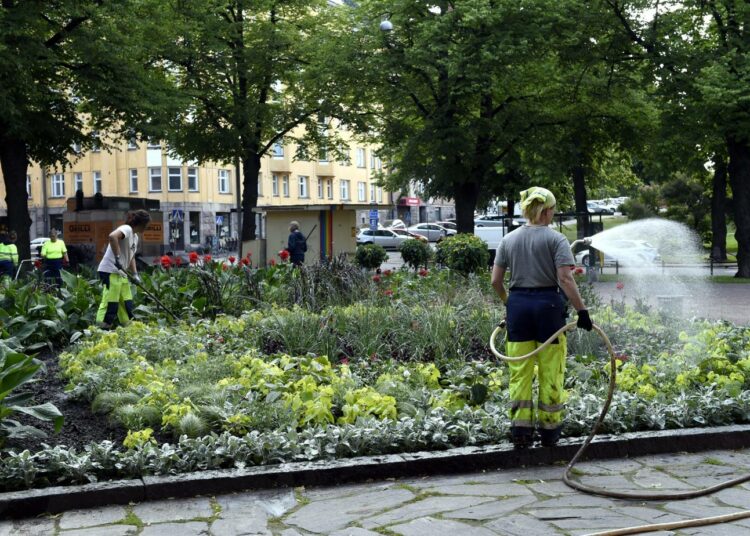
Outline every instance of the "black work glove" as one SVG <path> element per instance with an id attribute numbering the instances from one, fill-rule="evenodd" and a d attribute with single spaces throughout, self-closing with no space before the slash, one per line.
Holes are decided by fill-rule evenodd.
<path id="1" fill-rule="evenodd" d="M 121 263 L 120 258 L 119 256 L 116 256 L 114 262 L 115 267 L 119 270 L 123 270 L 123 267 Z"/>
<path id="2" fill-rule="evenodd" d="M 591 320 L 587 309 L 583 309 L 578 311 L 577 327 L 583 329 L 590 332 L 593 328 L 593 324 Z"/>

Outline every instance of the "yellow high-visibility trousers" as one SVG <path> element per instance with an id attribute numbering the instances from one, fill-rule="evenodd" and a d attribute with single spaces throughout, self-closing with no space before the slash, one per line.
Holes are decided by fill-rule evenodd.
<path id="1" fill-rule="evenodd" d="M 108 285 L 104 280 L 100 271 L 100 276 L 105 284 L 96 317 L 98 323 L 106 322 L 111 325 L 116 317 L 121 325 L 126 324 L 132 316 L 133 299 L 130 284 L 127 278 L 114 273 L 108 274 Z"/>
<path id="2" fill-rule="evenodd" d="M 564 388 L 567 348 L 565 335 L 560 335 L 557 344 L 551 344 L 535 356 L 520 362 L 508 362 L 510 371 L 509 390 L 511 405 L 510 409 L 511 429 L 513 436 L 531 436 L 536 425 L 540 429 L 543 439 L 547 436 L 556 439 L 563 420 L 566 395 Z M 506 344 L 506 352 L 509 357 L 517 357 L 528 354 L 542 344 L 536 341 L 508 342 Z M 532 393 L 535 370 L 538 377 L 539 396 L 535 407 Z"/>

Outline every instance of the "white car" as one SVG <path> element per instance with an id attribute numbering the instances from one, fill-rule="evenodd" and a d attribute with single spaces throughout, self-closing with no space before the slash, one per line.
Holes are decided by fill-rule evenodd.
<path id="1" fill-rule="evenodd" d="M 431 242 L 436 242 L 441 240 L 445 237 L 455 235 L 456 231 L 447 229 L 444 227 L 435 223 L 420 223 L 409 227 L 407 231 L 426 237 Z"/>
<path id="2" fill-rule="evenodd" d="M 597 214 L 610 215 L 614 214 L 614 210 L 607 207 L 603 205 L 598 202 L 592 201 L 587 201 L 587 208 L 589 213 Z"/>
<path id="3" fill-rule="evenodd" d="M 439 221 L 438 220 L 437 224 L 449 230 L 452 230 L 457 231 L 457 225 L 455 222 Z"/>
<path id="4" fill-rule="evenodd" d="M 373 230 L 367 228 L 360 230 L 356 238 L 356 245 L 372 244 L 376 244 L 381 246 L 386 249 L 397 249 L 403 241 L 409 239 L 409 237 L 397 233 L 390 229 L 379 229 Z"/>
<path id="5" fill-rule="evenodd" d="M 646 264 L 650 264 L 661 261 L 661 257 L 657 249 L 645 240 L 629 240 L 621 239 L 607 242 L 604 254 L 604 264 L 611 264 L 618 263 L 633 266 L 640 266 Z M 584 250 L 575 256 L 576 263 L 589 266 L 589 250 Z M 601 261 L 597 258 L 597 265 Z"/>
<path id="6" fill-rule="evenodd" d="M 30 249 L 32 257 L 39 257 L 41 253 L 41 248 L 44 243 L 50 240 L 48 237 L 40 237 L 33 239 L 30 243 Z"/>

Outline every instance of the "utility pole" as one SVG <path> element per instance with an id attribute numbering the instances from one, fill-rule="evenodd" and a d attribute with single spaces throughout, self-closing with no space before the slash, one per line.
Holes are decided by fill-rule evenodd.
<path id="1" fill-rule="evenodd" d="M 238 249 L 238 259 L 242 259 L 243 255 L 242 224 L 243 213 L 242 212 L 242 195 L 241 184 L 242 186 L 241 175 L 240 158 L 236 156 L 235 161 L 236 177 L 235 181 L 236 195 L 237 225 Z"/>
<path id="2" fill-rule="evenodd" d="M 41 184 L 43 207 L 43 232 L 42 236 L 47 237 L 49 236 L 49 213 L 48 200 L 47 179 L 47 175 L 45 166 L 41 166 Z"/>

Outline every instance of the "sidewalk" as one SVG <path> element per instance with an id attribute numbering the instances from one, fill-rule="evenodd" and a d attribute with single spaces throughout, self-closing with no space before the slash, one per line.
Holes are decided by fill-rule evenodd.
<path id="1" fill-rule="evenodd" d="M 113 536 L 130 534 L 168 536 L 214 535 L 218 536 L 249 535 L 299 536 L 312 534 L 364 536 L 393 535 L 418 536 L 510 535 L 515 536 L 557 535 L 581 535 L 611 529 L 741 512 L 750 506 L 750 485 L 746 484 L 699 499 L 652 502 L 616 500 L 586 495 L 572 490 L 561 481 L 563 466 L 481 472 L 456 476 L 402 479 L 333 487 L 284 489 L 199 498 L 161 501 L 88 510 L 71 511 L 49 518 L 0 522 L 0 536 L 15 535 Z M 695 454 L 675 454 L 582 463 L 575 472 L 585 483 L 621 491 L 658 492 L 697 489 L 743 475 L 750 466 L 750 449 L 738 451 L 712 451 Z M 727 524 L 651 533 L 662 535 L 750 535 L 750 518 Z"/>

